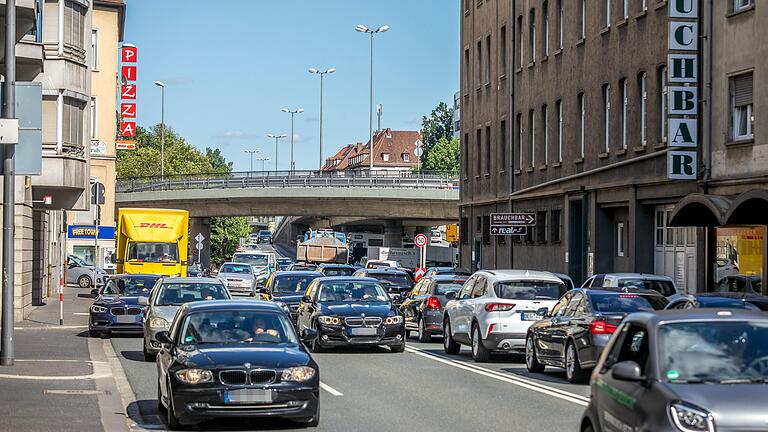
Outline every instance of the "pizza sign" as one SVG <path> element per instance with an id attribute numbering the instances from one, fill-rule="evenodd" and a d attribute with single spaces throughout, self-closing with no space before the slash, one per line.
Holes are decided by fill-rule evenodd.
<path id="1" fill-rule="evenodd" d="M 137 124 L 135 120 L 137 116 L 136 101 L 137 96 L 136 89 L 138 52 L 136 47 L 132 45 L 124 45 L 121 49 L 121 85 L 120 118 L 118 135 L 119 137 L 116 144 L 116 148 L 122 150 L 135 149 L 135 141 Z"/>

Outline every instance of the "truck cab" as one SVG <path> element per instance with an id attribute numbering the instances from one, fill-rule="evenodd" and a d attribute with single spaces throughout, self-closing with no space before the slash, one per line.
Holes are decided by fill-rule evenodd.
<path id="1" fill-rule="evenodd" d="M 120 209 L 118 213 L 118 229 L 117 250 L 115 256 L 115 262 L 117 266 L 117 273 L 140 274 L 151 274 L 186 277 L 188 244 L 188 212 L 183 210 L 153 209 Z"/>

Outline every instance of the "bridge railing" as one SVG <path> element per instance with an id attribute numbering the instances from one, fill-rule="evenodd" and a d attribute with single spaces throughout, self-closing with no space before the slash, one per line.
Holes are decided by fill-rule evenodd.
<path id="1" fill-rule="evenodd" d="M 269 188 L 404 188 L 431 189 L 455 189 L 459 187 L 458 176 L 454 174 L 434 173 L 416 173 L 387 170 L 361 171 L 308 171 L 272 171 L 238 172 L 226 174 L 196 174 L 147 177 L 123 178 L 117 179 L 116 189 L 117 193 L 125 193 L 149 191 L 200 189 Z"/>

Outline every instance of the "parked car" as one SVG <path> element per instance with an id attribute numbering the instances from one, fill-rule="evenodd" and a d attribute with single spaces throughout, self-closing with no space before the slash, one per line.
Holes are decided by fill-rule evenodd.
<path id="1" fill-rule="evenodd" d="M 382 286 L 388 293 L 393 302 L 397 304 L 401 303 L 404 296 L 413 289 L 414 283 L 412 278 L 406 272 L 393 268 L 370 268 L 357 270 L 353 275 L 357 277 L 369 277 L 377 279 Z"/>
<path id="2" fill-rule="evenodd" d="M 286 271 L 291 264 L 293 264 L 293 260 L 289 258 L 283 257 L 278 257 L 277 259 L 278 265 L 278 269 L 281 271 Z"/>
<path id="3" fill-rule="evenodd" d="M 287 272 L 276 272 L 271 275 L 261 290 L 262 296 L 265 300 L 271 300 L 284 303 L 288 308 L 293 322 L 296 323 L 296 316 L 301 299 L 306 293 L 308 287 L 313 280 L 319 277 L 323 277 L 323 274 L 318 272 L 301 271 Z"/>
<path id="4" fill-rule="evenodd" d="M 85 262 L 84 260 L 74 255 L 68 255 L 67 262 L 66 281 L 67 285 L 74 284 L 81 288 L 89 288 L 94 287 L 98 288 L 102 287 L 108 278 L 108 274 L 104 269 L 97 267 L 95 269 L 96 284 L 93 283 L 94 273 L 94 266 Z"/>
<path id="5" fill-rule="evenodd" d="M 145 307 L 145 318 L 143 332 L 143 352 L 145 361 L 154 361 L 156 355 L 162 344 L 155 338 L 158 332 L 169 330 L 175 315 L 181 305 L 190 302 L 223 299 L 231 299 L 231 295 L 220 279 L 210 278 L 171 278 L 165 277 L 158 280 L 157 284 L 148 297 L 140 296 L 137 303 Z"/>
<path id="6" fill-rule="evenodd" d="M 721 309 L 726 308 L 737 309 L 760 310 L 758 307 L 742 298 L 737 298 L 725 297 L 716 293 L 701 293 L 703 294 L 683 295 L 673 298 L 665 309 L 688 309 L 711 308 L 717 308 Z"/>
<path id="7" fill-rule="evenodd" d="M 592 374 L 590 401 L 578 428 L 582 432 L 599 432 L 616 430 L 665 432 L 670 431 L 756 431 L 766 429 L 765 407 L 768 401 L 768 316 L 759 312 L 709 309 L 633 313 L 624 320 L 607 346 Z"/>
<path id="8" fill-rule="evenodd" d="M 113 275 L 107 282 L 105 286 L 99 290 L 92 289 L 96 297 L 89 310 L 89 335 L 93 337 L 116 333 L 135 333 L 142 334 L 144 321 L 144 308 L 137 303 L 140 296 L 148 296 L 158 279 L 159 275 L 129 274 Z"/>
<path id="9" fill-rule="evenodd" d="M 651 289 L 658 292 L 667 297 L 670 297 L 677 294 L 681 294 L 671 277 L 658 275 L 641 273 L 611 273 L 609 274 L 598 274 L 591 277 L 582 284 L 582 288 L 616 287 L 621 288 L 627 287 L 634 288 Z"/>
<path id="10" fill-rule="evenodd" d="M 280 308 L 273 303 L 257 301 L 211 301 L 184 304 L 177 313 L 178 325 L 157 334 L 160 345 L 157 363 L 158 407 L 165 412 L 166 423 L 169 429 L 176 430 L 185 426 L 220 417 L 243 417 L 286 418 L 314 428 L 319 422 L 319 367 L 306 350 L 294 328 Z M 305 331 L 305 338 L 314 336 L 313 331 Z"/>
<path id="11" fill-rule="evenodd" d="M 222 264 L 219 270 L 218 277 L 232 294 L 244 294 L 250 296 L 256 296 L 256 276 L 252 266 L 247 263 L 242 263 L 228 262 Z"/>
<path id="12" fill-rule="evenodd" d="M 317 271 L 317 266 L 318 265 L 309 263 L 299 262 L 300 263 L 295 263 L 290 265 L 287 270 L 288 271 L 313 271 L 311 272 Z"/>
<path id="13" fill-rule="evenodd" d="M 356 277 L 322 277 L 312 281 L 298 309 L 297 328 L 301 334 L 308 329 L 316 332 L 316 336 L 309 341 L 311 351 L 318 352 L 331 347 L 360 345 L 369 346 L 388 346 L 392 352 L 403 352 L 405 348 L 405 329 L 402 314 L 376 279 Z"/>
<path id="14" fill-rule="evenodd" d="M 576 383 L 585 381 L 612 335 L 624 317 L 633 312 L 663 310 L 668 303 L 666 298 L 655 290 L 603 287 L 605 288 L 578 288 L 567 292 L 545 318 L 533 324 L 528 330 L 525 349 L 526 368 L 531 372 L 543 372 L 546 366 L 564 368 L 569 382 Z"/>
<path id="15" fill-rule="evenodd" d="M 424 277 L 430 277 L 438 275 L 455 276 L 469 276 L 473 273 L 465 269 L 452 267 L 431 267 L 427 269 Z"/>
<path id="16" fill-rule="evenodd" d="M 566 291 L 564 283 L 552 273 L 526 270 L 499 270 L 487 271 L 483 270 L 475 273 L 469 278 L 458 294 L 450 292 L 445 297 L 450 301 L 445 305 L 443 321 L 444 349 L 447 354 L 458 354 L 461 344 L 471 346 L 473 359 L 478 362 L 486 362 L 492 352 L 524 352 L 526 333 L 532 323 L 543 318 L 544 310 L 552 308 Z"/>
<path id="17" fill-rule="evenodd" d="M 446 297 L 447 293 L 460 291 L 469 276 L 451 275 L 434 275 L 429 277 L 423 277 L 405 297 L 400 307 L 403 312 L 405 320 L 406 334 L 409 335 L 413 331 L 417 332 L 419 342 L 430 342 L 433 336 L 442 335 L 443 329 L 443 307 L 448 301 Z"/>
<path id="18" fill-rule="evenodd" d="M 324 263 L 317 266 L 317 271 L 321 273 L 325 276 L 350 276 L 354 274 L 357 269 L 353 266 L 348 264 L 332 264 Z"/>
<path id="19" fill-rule="evenodd" d="M 273 235 L 271 231 L 269 230 L 260 230 L 258 234 L 258 243 L 265 243 L 272 244 L 273 242 Z"/>
<path id="20" fill-rule="evenodd" d="M 763 294 L 762 289 L 762 280 L 761 276 L 755 275 L 731 275 L 725 277 L 719 281 L 714 291 L 717 293 L 735 293 L 758 294 Z"/>

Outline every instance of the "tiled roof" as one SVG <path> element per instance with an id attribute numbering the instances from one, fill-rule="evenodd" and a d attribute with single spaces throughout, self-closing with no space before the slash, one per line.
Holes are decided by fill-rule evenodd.
<path id="1" fill-rule="evenodd" d="M 418 159 L 414 153 L 417 141 L 422 139 L 419 131 L 396 131 L 389 129 L 385 129 L 374 135 L 374 165 L 380 167 L 398 167 L 409 168 L 418 166 Z M 341 170 L 352 168 L 365 167 L 369 162 L 369 154 L 370 142 L 364 145 L 360 143 L 345 146 L 335 155 L 327 159 L 324 170 Z"/>

